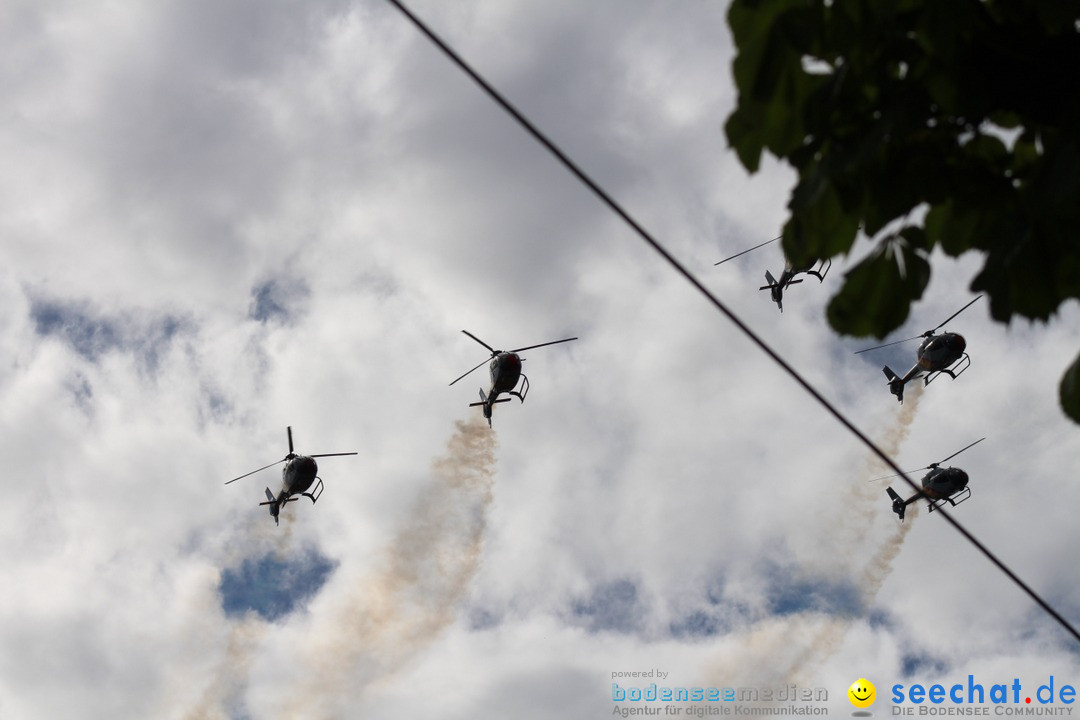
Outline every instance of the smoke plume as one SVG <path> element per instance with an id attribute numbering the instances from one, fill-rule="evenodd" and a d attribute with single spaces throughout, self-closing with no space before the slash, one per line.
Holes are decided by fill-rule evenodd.
<path id="1" fill-rule="evenodd" d="M 865 609 L 871 605 L 887 578 L 918 513 L 917 505 L 912 504 L 906 516 L 906 521 L 893 527 L 867 562 L 855 575 L 854 582 L 860 596 L 860 607 Z M 805 676 L 818 667 L 836 651 L 852 621 L 848 619 L 824 618 L 820 627 L 811 636 L 802 653 L 797 657 L 787 673 L 788 682 L 807 683 L 813 680 Z M 866 547 L 870 531 L 881 522 L 881 509 L 888 499 L 880 484 L 860 480 L 852 497 L 850 521 L 840 529 L 850 533 L 850 547 Z M 917 412 L 923 386 L 914 383 L 908 394 L 895 423 L 889 427 L 876 444 L 889 458 L 896 458 L 909 433 Z M 874 456 L 868 458 L 864 478 L 882 466 L 880 459 Z"/>
<path id="2" fill-rule="evenodd" d="M 495 468 L 495 435 L 479 416 L 467 422 L 458 421 L 445 454 L 433 463 L 433 478 L 384 552 L 382 568 L 372 576 L 360 577 L 332 610 L 313 618 L 297 660 L 296 683 L 291 685 L 279 711 L 281 717 L 340 717 L 346 714 L 345 698 L 353 708 L 366 689 L 394 674 L 436 638 L 454 619 L 480 563 Z"/>
<path id="3" fill-rule="evenodd" d="M 181 715 L 186 720 L 227 720 L 235 715 L 228 708 L 243 706 L 243 694 L 248 686 L 250 670 L 263 639 L 271 625 L 251 610 L 240 620 L 227 622 L 223 632 L 224 650 L 212 673 L 209 683 L 200 690 L 185 685 L 176 692 L 188 701 L 194 697 L 194 704 Z M 272 522 L 268 513 L 245 525 L 243 531 L 229 543 L 219 561 L 222 567 L 231 567 L 240 564 L 244 558 L 256 556 L 270 548 L 279 559 L 286 560 L 294 548 L 293 533 L 297 509 L 287 505 L 281 509 L 280 526 Z M 196 611 L 210 617 L 221 612 L 219 589 L 221 581 L 220 571 L 215 571 L 214 577 L 207 584 L 208 591 L 195 599 Z M 204 655 L 206 649 L 200 646 L 197 654 Z"/>
<path id="4" fill-rule="evenodd" d="M 727 686 L 735 684 L 811 684 L 815 678 L 809 676 L 836 651 L 855 618 L 839 616 L 815 611 L 765 619 L 734 638 L 723 651 L 724 658 L 712 666 L 709 672 Z M 866 548 L 880 535 L 883 518 L 882 507 L 888 507 L 888 498 L 881 483 L 866 482 L 866 478 L 883 472 L 884 464 L 875 456 L 869 456 L 859 476 L 849 487 L 839 522 L 829 525 L 829 530 L 841 547 Z M 913 503 L 908 509 L 905 522 L 888 529 L 883 540 L 862 567 L 851 567 L 849 578 L 859 594 L 859 606 L 865 609 L 872 604 L 887 578 L 918 513 L 918 507 Z M 907 437 L 918 410 L 922 386 L 912 385 L 896 420 L 876 442 L 886 455 L 895 458 Z M 856 559 L 861 561 L 866 553 L 860 553 Z"/>
<path id="5" fill-rule="evenodd" d="M 197 699 L 194 706 L 183 715 L 185 720 L 227 720 L 233 716 L 227 708 L 241 706 L 243 693 L 247 686 L 247 680 L 255 653 L 269 625 L 252 612 L 239 621 L 229 624 L 224 656 L 215 671 L 211 682 Z"/>

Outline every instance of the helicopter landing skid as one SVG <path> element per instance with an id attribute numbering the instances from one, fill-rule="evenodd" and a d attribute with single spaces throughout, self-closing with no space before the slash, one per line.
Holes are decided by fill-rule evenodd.
<path id="1" fill-rule="evenodd" d="M 313 487 L 310 492 L 304 492 L 302 495 L 311 499 L 313 505 L 321 495 L 323 491 L 323 484 L 320 478 L 316 477 L 316 483 Z"/>
<path id="2" fill-rule="evenodd" d="M 961 374 L 971 366 L 970 357 L 966 352 L 949 368 L 929 373 L 926 377 L 924 385 L 928 385 L 941 374 L 946 374 L 955 380 Z"/>
<path id="3" fill-rule="evenodd" d="M 518 397 L 523 404 L 529 388 L 529 382 L 527 377 L 522 373 L 521 378 L 520 391 L 511 391 L 507 394 Z"/>
<path id="4" fill-rule="evenodd" d="M 805 271 L 807 274 L 818 278 L 819 282 L 823 282 L 825 277 L 830 269 L 832 265 L 831 259 L 826 258 L 820 262 L 816 268 Z"/>
<path id="5" fill-rule="evenodd" d="M 928 506 L 928 512 L 932 512 L 942 505 L 943 503 L 947 502 L 954 507 L 970 498 L 971 494 L 971 489 L 965 486 L 963 489 L 952 496 L 942 500 L 930 502 Z"/>

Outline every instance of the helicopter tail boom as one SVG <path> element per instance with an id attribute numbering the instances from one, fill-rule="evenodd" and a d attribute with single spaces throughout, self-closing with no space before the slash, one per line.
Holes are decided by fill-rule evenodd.
<path id="1" fill-rule="evenodd" d="M 480 402 L 469 403 L 469 407 L 475 407 L 480 406 L 483 410 L 484 416 L 488 421 L 490 428 L 491 424 L 492 409 L 494 404 L 498 403 L 509 402 L 510 398 L 509 397 L 505 398 L 489 400 L 488 396 L 481 387 L 479 393 L 481 400 Z"/>
<path id="2" fill-rule="evenodd" d="M 777 305 L 780 311 L 783 312 L 782 300 L 784 282 L 778 282 L 770 272 L 766 269 L 765 274 L 767 284 L 759 288 L 761 290 L 769 290 L 772 299 Z M 790 278 L 787 284 L 800 281 L 790 281 Z"/>

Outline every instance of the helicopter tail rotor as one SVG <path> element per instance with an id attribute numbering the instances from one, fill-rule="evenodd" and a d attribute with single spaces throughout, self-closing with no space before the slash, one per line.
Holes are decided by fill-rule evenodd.
<path id="1" fill-rule="evenodd" d="M 883 371 L 889 381 L 889 388 L 891 393 L 895 395 L 900 402 L 903 403 L 904 380 L 898 376 L 887 366 L 883 367 Z"/>
<path id="2" fill-rule="evenodd" d="M 470 403 L 470 407 L 480 406 L 482 408 L 483 414 L 490 428 L 492 423 L 492 403 L 488 401 L 488 397 L 482 388 L 479 390 L 480 402 Z"/>
<path id="3" fill-rule="evenodd" d="M 264 504 L 269 506 L 269 511 L 275 522 L 275 525 L 279 525 L 279 515 L 280 505 L 270 489 L 266 486 L 265 493 L 269 502 L 259 504 Z"/>
<path id="4" fill-rule="evenodd" d="M 905 515 L 906 505 L 899 495 L 890 487 L 886 489 L 889 496 L 893 500 L 892 507 L 893 512 L 897 514 L 900 520 L 903 521 Z"/>

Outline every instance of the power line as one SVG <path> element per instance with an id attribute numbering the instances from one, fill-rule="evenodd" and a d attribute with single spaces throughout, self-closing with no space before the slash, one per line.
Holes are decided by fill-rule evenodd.
<path id="1" fill-rule="evenodd" d="M 456 65 L 484 90 L 492 100 L 507 112 L 538 142 L 550 152 L 576 177 L 631 228 L 680 275 L 703 295 L 720 312 L 819 403 L 823 408 L 854 435 L 875 455 L 898 474 L 914 491 L 921 492 L 920 488 L 897 464 L 745 323 L 707 288 L 604 190 L 523 114 L 476 71 L 455 51 L 399 0 L 388 0 Z M 941 516 L 1080 643 L 1080 632 L 943 508 L 939 508 Z"/>

